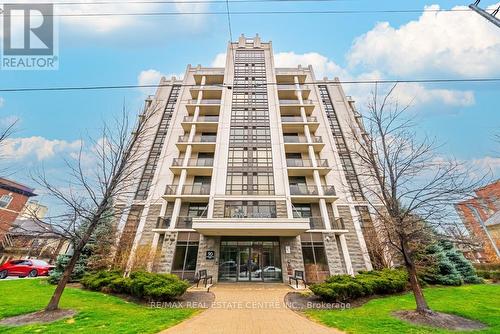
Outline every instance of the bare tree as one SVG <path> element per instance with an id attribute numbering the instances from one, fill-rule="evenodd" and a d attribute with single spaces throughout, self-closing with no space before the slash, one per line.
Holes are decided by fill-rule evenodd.
<path id="1" fill-rule="evenodd" d="M 117 199 L 129 196 L 134 192 L 137 179 L 140 175 L 147 152 L 143 147 L 152 143 L 150 130 L 157 126 L 153 121 L 158 109 L 155 105 L 139 117 L 139 121 L 131 133 L 131 127 L 125 109 L 119 118 L 115 118 L 111 125 L 104 124 L 98 138 L 89 140 L 90 149 L 84 149 L 83 142 L 76 160 L 66 160 L 66 164 L 69 171 L 69 178 L 65 187 L 61 187 L 48 178 L 44 171 L 34 174 L 34 180 L 62 205 L 63 209 L 61 214 L 44 219 L 43 223 L 51 224 L 53 232 L 73 241 L 73 254 L 45 310 L 52 311 L 57 309 L 63 292 L 73 270 L 85 247 L 91 239 L 97 228 L 115 218 L 116 214 L 113 209 L 115 203 Z"/>
<path id="2" fill-rule="evenodd" d="M 398 256 L 408 273 L 410 283 L 416 302 L 416 310 L 420 313 L 432 313 L 427 303 L 418 279 L 414 256 L 416 249 L 427 241 L 433 230 L 439 229 L 449 222 L 448 218 L 453 209 L 453 204 L 468 197 L 481 182 L 471 180 L 469 169 L 457 160 L 447 160 L 437 154 L 439 147 L 434 140 L 418 134 L 415 130 L 416 123 L 408 115 L 409 104 L 401 106 L 394 96 L 395 85 L 380 99 L 376 86 L 369 102 L 363 131 L 352 129 L 357 149 L 355 153 L 359 171 L 369 181 L 363 185 L 368 200 L 376 215 L 376 229 L 382 243 Z"/>

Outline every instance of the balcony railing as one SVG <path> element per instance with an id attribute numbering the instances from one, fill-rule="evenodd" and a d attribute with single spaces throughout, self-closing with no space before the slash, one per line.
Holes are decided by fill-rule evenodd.
<path id="1" fill-rule="evenodd" d="M 310 229 L 325 229 L 325 224 L 324 226 L 323 218 L 321 217 L 311 217 L 309 218 L 310 224 Z"/>
<path id="2" fill-rule="evenodd" d="M 329 217 L 331 228 L 337 230 L 346 230 L 343 218 L 337 217 Z"/>
<path id="3" fill-rule="evenodd" d="M 316 186 L 311 186 L 304 184 L 293 184 L 291 185 L 290 186 L 290 194 L 293 195 L 318 195 L 318 190 Z"/>
<path id="4" fill-rule="evenodd" d="M 296 85 L 294 84 L 277 84 L 278 90 L 294 90 L 296 89 Z M 301 90 L 308 89 L 310 88 L 306 85 L 302 84 L 299 86 Z"/>
<path id="5" fill-rule="evenodd" d="M 304 122 L 303 118 L 299 116 L 282 116 L 281 118 L 281 122 L 284 123 L 300 123 Z M 313 116 L 309 116 L 311 117 L 307 117 L 307 122 L 317 122 L 317 118 Z"/>
<path id="6" fill-rule="evenodd" d="M 210 193 L 210 184 L 193 184 L 191 185 L 184 185 L 181 192 L 182 195 L 209 195 Z M 165 194 L 168 195 L 175 195 L 177 192 L 178 185 L 167 185 L 166 188 Z"/>
<path id="7" fill-rule="evenodd" d="M 216 142 L 217 135 L 213 135 L 211 136 L 202 136 L 197 138 L 195 137 L 192 142 L 196 143 L 209 142 L 211 142 L 209 143 Z M 189 136 L 187 135 L 181 135 L 183 136 L 179 136 L 178 142 L 181 143 L 187 143 L 189 140 Z"/>
<path id="8" fill-rule="evenodd" d="M 296 99 L 280 99 L 279 102 L 280 104 L 285 105 L 287 104 L 292 105 L 301 105 L 300 100 Z M 301 103 L 305 105 L 309 105 L 313 104 L 312 100 L 304 100 L 302 102 L 304 103 Z"/>
<path id="9" fill-rule="evenodd" d="M 198 100 L 194 99 L 190 99 L 189 101 L 188 99 L 188 104 L 203 104 L 215 105 L 219 105 L 221 104 L 221 100 L 219 99 L 203 99 L 198 103 Z"/>
<path id="10" fill-rule="evenodd" d="M 333 185 L 324 185 L 322 186 L 323 190 L 323 194 L 326 196 L 335 196 L 336 194 L 335 189 Z"/>
<path id="11" fill-rule="evenodd" d="M 287 143 L 307 143 L 307 138 L 304 136 L 288 136 L 284 135 L 284 142 Z M 311 136 L 311 142 L 314 143 L 322 143 L 322 137 L 320 136 Z"/>
<path id="12" fill-rule="evenodd" d="M 217 116 L 199 116 L 196 121 L 197 122 L 215 122 L 215 123 L 219 121 L 219 117 Z M 194 122 L 194 117 L 192 116 L 185 116 L 183 120 L 185 122 Z"/>
<path id="13" fill-rule="evenodd" d="M 167 229 L 170 227 L 171 219 L 170 217 L 158 217 L 157 219 L 156 228 L 159 229 Z"/>
<path id="14" fill-rule="evenodd" d="M 185 217 L 179 216 L 177 219 L 176 225 L 175 227 L 179 229 L 191 229 L 192 227 L 192 221 L 193 223 L 192 217 Z"/>
<path id="15" fill-rule="evenodd" d="M 212 158 L 192 158 L 194 159 L 189 159 L 187 165 L 189 167 L 212 167 L 213 165 L 214 159 Z M 183 166 L 183 163 L 184 159 L 182 158 L 177 158 L 173 160 L 172 165 L 178 167 Z"/>
<path id="16" fill-rule="evenodd" d="M 312 160 L 306 159 L 286 159 L 287 163 L 287 167 L 313 167 Z M 328 167 L 328 161 L 325 159 L 317 159 L 316 162 L 318 167 Z"/>

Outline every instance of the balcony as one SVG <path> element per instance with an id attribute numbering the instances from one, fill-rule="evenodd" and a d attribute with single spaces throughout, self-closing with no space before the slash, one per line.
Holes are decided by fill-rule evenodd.
<path id="1" fill-rule="evenodd" d="M 282 100 L 290 99 L 294 99 L 296 98 L 296 94 L 297 88 L 295 84 L 278 84 L 277 86 L 279 99 L 284 99 Z M 311 88 L 307 85 L 303 85 L 303 84 L 298 87 L 300 87 L 300 91 L 303 99 L 308 99 L 310 94 Z"/>
<path id="2" fill-rule="evenodd" d="M 313 203 L 318 202 L 319 199 L 324 199 L 328 202 L 335 202 L 338 198 L 336 195 L 334 187 L 330 185 L 320 186 L 322 187 L 323 195 L 320 195 L 318 189 L 315 185 L 299 184 L 290 184 L 290 193 L 293 203 Z"/>
<path id="3" fill-rule="evenodd" d="M 153 230 L 154 232 L 158 232 L 166 230 L 170 227 L 171 223 L 171 218 L 169 217 L 161 217 L 161 216 L 157 218 L 157 220 L 155 228 Z"/>
<path id="4" fill-rule="evenodd" d="M 200 92 L 202 92 L 202 97 L 205 99 L 220 99 L 222 95 L 222 92 L 223 88 L 222 84 L 207 84 L 207 85 L 200 86 L 202 85 L 191 87 L 190 90 L 191 96 L 193 99 L 197 99 L 199 95 Z"/>
<path id="5" fill-rule="evenodd" d="M 222 235 L 227 236 L 267 236 L 271 235 L 276 236 L 296 236 L 310 229 L 309 218 L 296 218 L 292 219 L 286 218 L 193 218 L 192 228 L 201 234 L 212 236 Z"/>
<path id="6" fill-rule="evenodd" d="M 319 171 L 320 175 L 326 175 L 331 170 L 326 159 L 317 159 L 316 162 L 317 166 L 313 168 L 313 164 L 312 160 L 306 159 L 293 159 L 287 158 L 286 161 L 287 162 L 288 174 L 290 176 L 312 176 L 315 169 Z"/>
<path id="7" fill-rule="evenodd" d="M 183 217 L 181 216 L 177 218 L 177 221 L 175 227 L 177 229 L 192 229 L 193 217 L 189 217 L 185 216 Z"/>
<path id="8" fill-rule="evenodd" d="M 181 152 L 186 150 L 187 145 L 192 145 L 193 152 L 215 152 L 216 141 L 217 135 L 206 135 L 202 136 L 198 135 L 195 136 L 192 141 L 189 141 L 189 135 L 183 135 L 178 137 L 178 141 L 176 144 L 178 148 Z"/>
<path id="9" fill-rule="evenodd" d="M 306 117 L 306 121 L 300 116 L 281 116 L 281 121 L 283 130 L 287 132 L 304 132 L 304 126 L 307 124 L 311 132 L 315 132 L 319 126 L 319 122 L 318 122 L 317 118 L 312 116 Z"/>
<path id="10" fill-rule="evenodd" d="M 163 197 L 168 200 L 172 200 L 176 198 L 180 197 L 186 200 L 189 200 L 194 202 L 199 201 L 206 202 L 208 195 L 209 197 L 211 185 L 209 184 L 192 184 L 188 185 L 184 185 L 181 190 L 179 194 L 177 193 L 178 189 L 178 185 L 167 185 L 166 188 L 165 193 Z"/>
<path id="11" fill-rule="evenodd" d="M 310 224 L 310 229 L 318 230 L 322 230 L 326 228 L 325 227 L 324 222 L 322 217 L 311 217 L 309 218 Z"/>
<path id="12" fill-rule="evenodd" d="M 196 108 L 198 106 L 200 110 L 200 114 L 207 114 L 216 115 L 218 114 L 220 110 L 221 100 L 219 99 L 203 99 L 198 102 L 198 100 L 196 99 L 191 99 L 187 101 L 186 106 L 189 115 L 193 115 Z"/>
<path id="13" fill-rule="evenodd" d="M 300 108 L 304 108 L 306 115 L 310 116 L 314 110 L 315 106 L 315 105 L 312 100 L 308 100 L 306 99 L 301 102 L 303 102 L 301 105 L 300 100 L 296 99 L 280 99 L 279 101 L 281 114 L 283 115 L 288 114 L 300 115 Z"/>
<path id="14" fill-rule="evenodd" d="M 183 166 L 184 161 L 183 157 L 174 159 L 170 168 L 174 175 L 180 175 L 181 171 L 183 168 L 187 169 L 187 173 L 190 175 L 197 175 L 208 176 L 212 175 L 213 166 L 214 160 L 213 158 L 196 158 L 188 159 L 186 166 Z"/>
<path id="15" fill-rule="evenodd" d="M 193 116 L 185 116 L 181 124 L 185 132 L 190 132 L 192 125 L 196 125 L 196 130 L 202 132 L 202 131 L 209 132 L 216 132 L 218 127 L 219 117 L 215 115 L 208 115 L 204 116 L 199 116 L 195 121 Z"/>
<path id="16" fill-rule="evenodd" d="M 306 136 L 287 136 L 285 133 L 283 136 L 284 141 L 285 151 L 291 153 L 308 153 L 308 146 L 311 145 L 313 146 L 314 152 L 320 152 L 325 145 L 322 140 L 322 137 L 318 136 L 311 136 L 311 142 L 308 142 Z"/>
<path id="17" fill-rule="evenodd" d="M 331 228 L 331 229 L 336 230 L 346 230 L 345 224 L 343 218 L 337 217 L 329 217 Z"/>

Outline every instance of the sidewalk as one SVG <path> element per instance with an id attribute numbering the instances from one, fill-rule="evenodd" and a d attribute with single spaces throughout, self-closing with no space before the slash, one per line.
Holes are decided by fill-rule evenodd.
<path id="1" fill-rule="evenodd" d="M 190 334 L 194 333 L 221 334 L 247 334 L 274 333 L 293 334 L 297 333 L 332 334 L 343 332 L 313 322 L 289 309 L 284 303 L 284 297 L 292 289 L 283 284 L 219 284 L 210 289 L 215 295 L 214 306 L 198 315 L 160 333 Z"/>

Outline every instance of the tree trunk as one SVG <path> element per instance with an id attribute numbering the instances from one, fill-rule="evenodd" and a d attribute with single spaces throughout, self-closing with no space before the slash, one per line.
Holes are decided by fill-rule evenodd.
<path id="1" fill-rule="evenodd" d="M 96 224 L 90 224 L 82 238 L 78 243 L 70 260 L 64 271 L 63 275 L 59 281 L 55 290 L 48 304 L 45 309 L 45 311 L 53 311 L 58 309 L 59 303 L 63 292 L 70 278 L 75 266 L 77 262 L 80 257 L 82 251 L 85 246 L 90 238 L 95 228 Z"/>
<path id="2" fill-rule="evenodd" d="M 416 303 L 416 312 L 424 314 L 432 313 L 432 311 L 429 307 L 427 303 L 418 279 L 417 272 L 414 262 L 409 253 L 406 243 L 402 242 L 403 258 L 404 256 L 405 266 L 409 276 L 410 284 Z"/>

